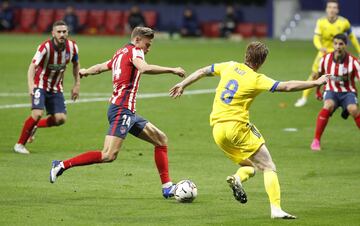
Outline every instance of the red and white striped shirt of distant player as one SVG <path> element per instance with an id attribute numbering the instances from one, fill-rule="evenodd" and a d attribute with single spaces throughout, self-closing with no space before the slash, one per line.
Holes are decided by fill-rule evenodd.
<path id="1" fill-rule="evenodd" d="M 334 60 L 334 52 L 327 54 L 321 58 L 319 68 L 319 72 L 322 76 L 322 74 L 331 74 L 329 82 L 325 86 L 325 91 L 344 92 L 353 92 L 357 93 L 355 82 L 355 77 L 360 78 L 360 65 L 358 59 L 351 55 L 347 53 L 342 63 L 336 63 Z"/>
<path id="2" fill-rule="evenodd" d="M 49 92 L 63 92 L 63 79 L 66 66 L 70 61 L 74 63 L 78 61 L 78 54 L 79 50 L 75 42 L 70 40 L 66 40 L 64 49 L 58 49 L 53 40 L 48 40 L 39 45 L 39 46 L 32 61 L 37 67 L 35 73 L 34 80 L 34 84 L 35 88 L 40 88 L 45 90 Z"/>
<path id="3" fill-rule="evenodd" d="M 121 106 L 128 109 L 133 112 L 137 111 L 136 110 L 136 97 L 138 89 L 140 79 L 141 75 L 137 68 L 133 65 L 133 59 L 138 58 L 145 60 L 145 58 L 143 50 L 134 46 L 134 45 L 130 43 L 121 48 L 117 50 L 113 57 L 107 64 L 108 69 L 112 69 L 113 91 L 112 96 L 109 101 L 113 104 Z"/>

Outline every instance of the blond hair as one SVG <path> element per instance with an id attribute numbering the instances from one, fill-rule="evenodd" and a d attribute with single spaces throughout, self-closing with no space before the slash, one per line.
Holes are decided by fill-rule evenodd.
<path id="1" fill-rule="evenodd" d="M 155 32 L 151 28 L 145 27 L 135 27 L 132 32 L 131 35 L 131 39 L 132 39 L 138 36 L 142 38 L 146 37 L 147 38 L 152 39 L 154 38 L 154 34 Z"/>
<path id="2" fill-rule="evenodd" d="M 257 41 L 253 42 L 251 42 L 247 47 L 245 57 L 245 63 L 252 67 L 254 69 L 258 69 L 264 62 L 269 52 L 269 51 L 265 44 Z"/>

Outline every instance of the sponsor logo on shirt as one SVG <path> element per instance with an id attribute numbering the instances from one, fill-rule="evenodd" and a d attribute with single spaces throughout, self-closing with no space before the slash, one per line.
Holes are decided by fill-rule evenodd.
<path id="1" fill-rule="evenodd" d="M 48 68 L 51 70 L 58 71 L 65 70 L 66 66 L 66 64 L 48 64 Z"/>

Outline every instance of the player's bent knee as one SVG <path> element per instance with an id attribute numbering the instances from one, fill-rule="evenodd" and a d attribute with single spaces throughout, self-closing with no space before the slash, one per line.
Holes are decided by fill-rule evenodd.
<path id="1" fill-rule="evenodd" d="M 165 133 L 164 133 L 160 131 L 159 136 L 159 144 L 157 145 L 162 146 L 167 146 L 168 140 L 168 138 Z"/>
<path id="2" fill-rule="evenodd" d="M 66 119 L 59 119 L 61 120 L 56 120 L 55 124 L 56 122 L 56 126 L 58 126 L 63 125 L 66 121 Z"/>
<path id="3" fill-rule="evenodd" d="M 66 121 L 66 116 L 64 115 L 60 116 L 55 117 L 55 125 L 58 126 L 63 125 Z"/>
<path id="4" fill-rule="evenodd" d="M 276 171 L 276 167 L 274 163 L 272 161 L 267 164 L 266 165 L 265 169 L 266 167 L 266 169 L 263 170 L 269 170 Z"/>
<path id="5" fill-rule="evenodd" d="M 276 171 L 276 167 L 274 163 L 271 161 L 272 162 L 267 162 L 259 164 L 257 164 L 257 168 L 262 171 Z"/>
<path id="6" fill-rule="evenodd" d="M 350 115 L 355 118 L 356 117 L 360 114 L 359 113 L 357 106 L 356 105 L 354 106 L 349 106 L 347 109 Z"/>
<path id="7" fill-rule="evenodd" d="M 42 116 L 43 112 L 32 112 L 31 117 L 36 121 L 40 120 Z"/>
<path id="8" fill-rule="evenodd" d="M 331 100 L 325 100 L 323 108 L 327 109 L 328 111 L 333 112 L 335 107 L 335 103 Z"/>

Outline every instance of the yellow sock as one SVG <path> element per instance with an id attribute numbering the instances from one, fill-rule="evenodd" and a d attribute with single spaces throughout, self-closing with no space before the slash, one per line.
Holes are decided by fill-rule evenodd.
<path id="1" fill-rule="evenodd" d="M 247 180 L 251 177 L 255 175 L 255 168 L 250 166 L 245 166 L 241 167 L 237 170 L 236 175 L 240 177 L 241 182 L 245 182 Z"/>
<path id="2" fill-rule="evenodd" d="M 307 99 L 310 94 L 312 90 L 312 88 L 308 89 L 307 89 L 302 92 L 302 98 Z M 310 75 L 307 80 L 308 81 L 312 81 L 313 80 L 312 75 Z"/>
<path id="3" fill-rule="evenodd" d="M 307 99 L 310 94 L 312 90 L 312 88 L 311 88 L 304 90 L 302 94 L 302 98 Z"/>
<path id="4" fill-rule="evenodd" d="M 264 171 L 264 182 L 265 188 L 269 198 L 270 202 L 270 204 L 279 208 L 281 208 L 280 203 L 280 187 L 277 175 L 277 173 L 273 171 Z"/>

